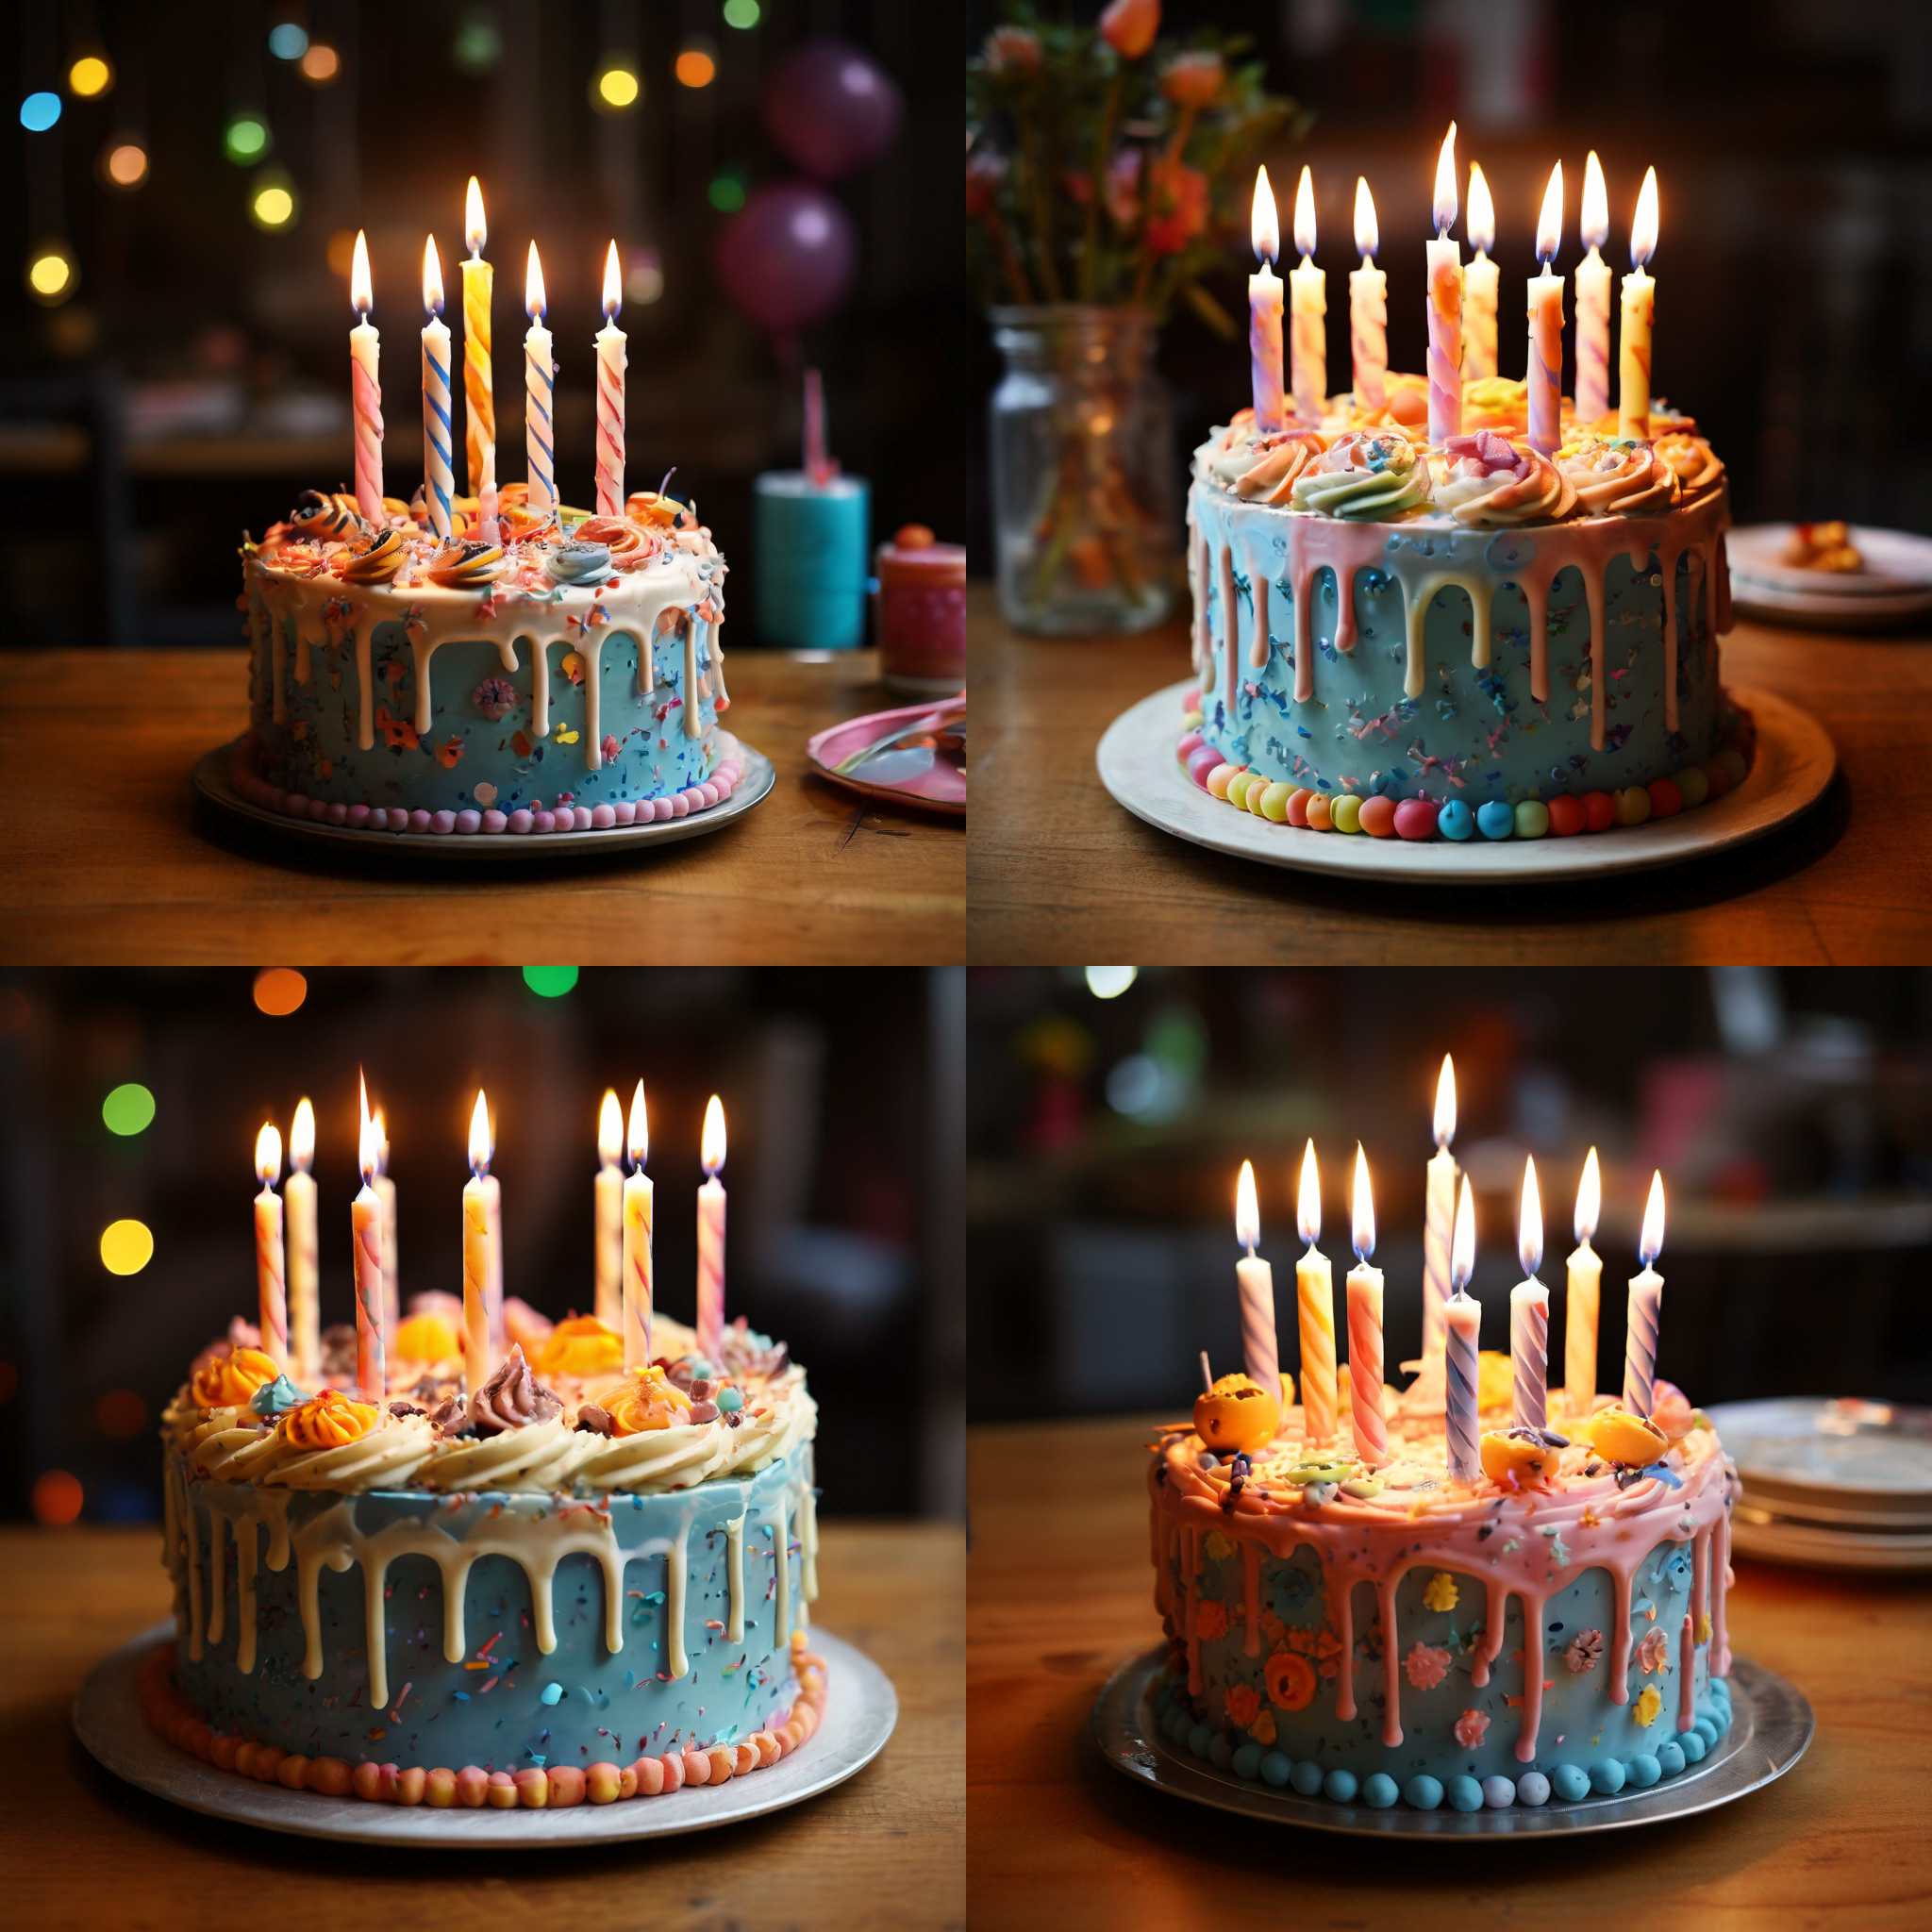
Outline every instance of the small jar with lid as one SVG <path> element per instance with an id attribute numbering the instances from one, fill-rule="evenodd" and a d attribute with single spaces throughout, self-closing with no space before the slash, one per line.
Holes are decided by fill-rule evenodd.
<path id="1" fill-rule="evenodd" d="M 876 621 L 884 681 L 891 690 L 916 697 L 951 695 L 964 685 L 966 675 L 965 609 L 966 559 L 963 545 L 939 542 L 924 525 L 906 525 L 876 550 Z"/>

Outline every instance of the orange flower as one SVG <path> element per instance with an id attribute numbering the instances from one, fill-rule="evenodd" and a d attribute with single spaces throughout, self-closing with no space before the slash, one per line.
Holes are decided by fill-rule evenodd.
<path id="1" fill-rule="evenodd" d="M 581 1377 L 620 1370 L 623 1365 L 622 1339 L 592 1315 L 573 1318 L 558 1324 L 537 1353 L 532 1364 L 542 1376 L 567 1374 Z"/>
<path id="2" fill-rule="evenodd" d="M 1219 1601 L 1207 1600 L 1197 1603 L 1195 1609 L 1195 1634 L 1201 1641 L 1214 1641 L 1226 1637 L 1229 1623 L 1226 1606 Z"/>
<path id="3" fill-rule="evenodd" d="M 1316 1674 L 1304 1657 L 1290 1651 L 1278 1651 L 1268 1658 L 1265 1674 L 1269 1697 L 1275 1706 L 1288 1710 L 1298 1710 L 1307 1707 L 1313 1698 L 1317 1683 Z"/>
<path id="4" fill-rule="evenodd" d="M 438 762 L 446 769 L 454 769 L 463 757 L 464 744 L 460 739 L 451 738 L 436 748 L 435 753 Z"/>
<path id="5" fill-rule="evenodd" d="M 514 755 L 520 758 L 526 758 L 531 755 L 532 741 L 526 733 L 520 729 L 513 734 L 511 742 Z"/>
<path id="6" fill-rule="evenodd" d="M 613 1434 L 620 1437 L 667 1428 L 687 1421 L 691 1404 L 683 1391 L 671 1382 L 661 1368 L 654 1365 L 637 1371 L 633 1378 L 605 1405 L 613 1424 Z"/>
<path id="7" fill-rule="evenodd" d="M 1098 25 L 1100 35 L 1126 59 L 1141 58 L 1153 44 L 1159 26 L 1159 0 L 1113 0 L 1103 12 Z"/>
<path id="8" fill-rule="evenodd" d="M 1277 1734 L 1275 1722 L 1272 1709 L 1262 1707 L 1258 1716 L 1248 1727 L 1250 1736 L 1258 1743 L 1265 1747 L 1273 1746 L 1276 1740 Z"/>
<path id="9" fill-rule="evenodd" d="M 1233 1686 L 1227 1693 L 1226 1702 L 1227 1712 L 1232 1723 L 1241 1729 L 1247 1729 L 1255 1724 L 1260 1713 L 1260 1700 L 1258 1692 L 1250 1685 L 1244 1683 Z"/>
<path id="10" fill-rule="evenodd" d="M 354 1399 L 337 1390 L 329 1389 L 286 1411 L 281 1424 L 292 1447 L 312 1450 L 340 1446 L 360 1439 L 377 1425 L 381 1412 L 375 1404 Z"/>
<path id="11" fill-rule="evenodd" d="M 1220 55 L 1211 51 L 1195 50 L 1178 54 L 1167 62 L 1160 75 L 1160 91 L 1167 99 L 1186 108 L 1199 109 L 1211 106 L 1219 96 L 1226 75 Z"/>
<path id="12" fill-rule="evenodd" d="M 246 1404 L 259 1388 L 275 1380 L 279 1372 L 271 1357 L 260 1350 L 239 1346 L 205 1363 L 193 1375 L 191 1391 L 195 1402 L 205 1409 Z"/>

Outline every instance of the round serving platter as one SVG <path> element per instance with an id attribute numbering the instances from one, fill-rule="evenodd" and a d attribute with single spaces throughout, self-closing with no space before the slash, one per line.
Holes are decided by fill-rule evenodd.
<path id="1" fill-rule="evenodd" d="M 891 1680 L 861 1652 L 814 1625 L 811 1647 L 825 1659 L 828 1695 L 819 1730 L 798 1752 L 721 1787 L 691 1787 L 659 1796 L 556 1809 L 446 1809 L 391 1805 L 289 1790 L 220 1769 L 175 1747 L 149 1727 L 139 1707 L 136 1674 L 153 1645 L 173 1639 L 174 1624 L 167 1620 L 142 1633 L 99 1663 L 76 1694 L 71 1718 L 78 1740 L 106 1769 L 131 1784 L 186 1808 L 232 1822 L 306 1837 L 369 1843 L 504 1848 L 571 1846 L 672 1836 L 716 1828 L 800 1804 L 846 1780 L 876 1757 L 896 1725 L 897 1701 Z"/>
<path id="2" fill-rule="evenodd" d="M 626 826 L 541 833 L 445 834 L 361 829 L 289 816 L 246 798 L 234 789 L 229 771 L 235 746 L 226 744 L 206 754 L 195 765 L 192 778 L 196 794 L 218 815 L 252 826 L 264 826 L 291 845 L 320 848 L 332 853 L 408 854 L 413 862 L 425 857 L 487 866 L 539 862 L 550 858 L 633 854 L 712 833 L 739 821 L 769 794 L 775 784 L 775 770 L 767 756 L 734 739 L 728 754 L 741 766 L 742 778 L 725 800 L 688 816 Z"/>
<path id="3" fill-rule="evenodd" d="M 1685 1817 L 1722 1806 L 1773 1782 L 1794 1765 L 1811 1742 L 1816 1722 L 1803 1694 L 1782 1677 L 1743 1658 L 1733 1658 L 1733 1722 L 1701 1763 L 1644 1791 L 1534 1807 L 1516 1807 L 1474 1812 L 1420 1811 L 1405 1805 L 1380 1809 L 1265 1789 L 1177 1753 L 1159 1736 L 1151 1703 L 1167 1654 L 1158 1648 L 1123 1666 L 1108 1681 L 1092 1710 L 1093 1738 L 1106 1761 L 1137 1782 L 1191 1803 L 1277 1824 L 1293 1824 L 1341 1835 L 1489 1841 L 1613 1830 Z"/>
<path id="4" fill-rule="evenodd" d="M 1193 680 L 1184 679 L 1137 703 L 1114 720 L 1100 741 L 1096 762 L 1105 788 L 1132 814 L 1177 838 L 1230 856 L 1290 868 L 1360 877 L 1422 883 L 1513 885 L 1650 869 L 1693 859 L 1761 838 L 1804 812 L 1823 794 L 1836 769 L 1835 750 L 1822 725 L 1785 700 L 1759 690 L 1733 690 L 1734 700 L 1750 712 L 1757 727 L 1757 747 L 1746 780 L 1724 798 L 1666 820 L 1598 834 L 1507 841 L 1423 841 L 1315 831 L 1270 823 L 1215 798 L 1191 781 L 1175 755 L 1181 734 L 1182 698 Z"/>

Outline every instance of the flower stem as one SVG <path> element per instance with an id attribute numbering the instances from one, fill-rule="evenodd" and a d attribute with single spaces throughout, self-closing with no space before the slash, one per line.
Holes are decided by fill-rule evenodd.
<path id="1" fill-rule="evenodd" d="M 1036 133 L 1030 119 L 1022 116 L 1019 121 L 1024 161 L 1036 228 L 1036 248 L 1041 280 L 1047 301 L 1057 303 L 1063 298 L 1054 256 L 1050 197 L 1041 165 Z"/>
<path id="2" fill-rule="evenodd" d="M 1091 198 L 1087 212 L 1080 276 L 1081 299 L 1091 303 L 1095 297 L 1100 223 L 1108 190 L 1109 155 L 1113 126 L 1117 119 L 1124 85 L 1124 73 L 1117 65 L 1107 94 L 1093 152 Z"/>

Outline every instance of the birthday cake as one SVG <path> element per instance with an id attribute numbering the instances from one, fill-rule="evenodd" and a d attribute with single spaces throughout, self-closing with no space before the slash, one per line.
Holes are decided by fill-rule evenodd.
<path id="1" fill-rule="evenodd" d="M 506 486 L 493 521 L 470 498 L 451 505 L 451 537 L 439 540 L 417 506 L 385 497 L 380 520 L 362 517 L 355 495 L 307 492 L 288 518 L 244 547 L 242 598 L 250 646 L 250 731 L 236 744 L 232 781 L 245 797 L 290 815 L 371 830 L 490 834 L 599 829 L 690 815 L 725 799 L 741 778 L 741 753 L 719 721 L 729 707 L 720 642 L 726 563 L 692 508 L 660 491 L 632 493 L 621 517 L 531 508 L 520 484 Z"/>
<path id="2" fill-rule="evenodd" d="M 1654 409 L 1649 440 L 1620 440 L 1612 418 L 1578 424 L 1565 402 L 1560 446 L 1546 456 L 1527 440 L 1525 383 L 1491 376 L 1463 385 L 1463 434 L 1428 442 L 1424 378 L 1390 375 L 1385 407 L 1364 412 L 1344 393 L 1310 420 L 1261 434 L 1245 409 L 1195 451 L 1188 511 L 1195 690 L 1189 691 L 1178 755 L 1191 777 L 1214 796 L 1279 824 L 1419 840 L 1535 837 L 1638 824 L 1721 796 L 1743 780 L 1751 750 L 1750 721 L 1721 688 L 1718 640 L 1732 623 L 1724 536 L 1730 519 L 1724 467 L 1690 419 Z"/>
<path id="3" fill-rule="evenodd" d="M 421 1296 L 391 1336 L 384 1401 L 360 1396 L 354 1329 L 325 1330 L 313 1388 L 296 1388 L 245 1323 L 199 1357 L 163 1417 L 166 1564 L 174 1583 L 176 1636 L 147 1659 L 140 1681 L 148 1722 L 184 1750 L 267 1783 L 391 1803 L 540 1807 L 656 1794 L 752 1773 L 797 1749 L 815 1732 L 825 1696 L 824 1666 L 806 1649 L 808 1605 L 817 1593 L 813 1403 L 787 1350 L 735 1322 L 706 1358 L 691 1329 L 658 1316 L 649 1365 L 625 1373 L 618 1333 L 592 1315 L 550 1324 L 513 1299 L 502 1307 L 508 1340 L 479 1386 L 468 1386 L 455 1298 Z"/>
<path id="4" fill-rule="evenodd" d="M 1731 1722 L 1725 1607 L 1735 1475 L 1707 1418 L 1660 1380 L 1647 1419 L 1603 1399 L 1557 1430 L 1511 1427 L 1509 1357 L 1481 1357 L 1481 1474 L 1458 1483 L 1445 1461 L 1441 1405 L 1387 1391 L 1387 1459 L 1368 1467 L 1347 1422 L 1321 1447 L 1306 1442 L 1305 1414 L 1242 1375 L 1225 1376 L 1197 1401 L 1194 1423 L 1166 1428 L 1153 1445 L 1149 1479 L 1156 1593 L 1171 1649 L 1156 1698 L 1158 1723 L 1170 1743 L 1259 1787 L 1371 1806 L 1466 1810 L 1567 1803 L 1651 1787 L 1702 1762 Z"/>

